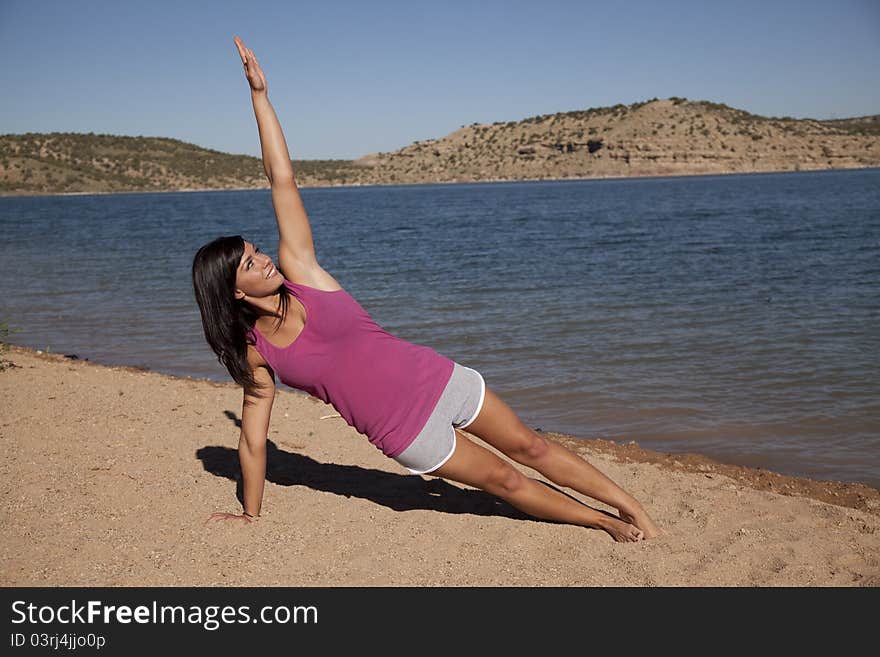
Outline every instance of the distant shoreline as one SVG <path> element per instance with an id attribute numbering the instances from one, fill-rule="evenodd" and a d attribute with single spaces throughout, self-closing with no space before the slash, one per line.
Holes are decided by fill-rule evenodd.
<path id="1" fill-rule="evenodd" d="M 807 169 L 795 171 L 787 169 L 747 172 L 682 173 L 655 175 L 649 174 L 641 175 L 550 178 L 436 181 L 388 183 L 322 185 L 298 184 L 299 189 L 373 188 L 380 187 L 404 187 L 465 184 L 524 183 L 537 182 L 570 182 L 587 181 L 661 179 L 726 176 L 742 176 L 859 171 L 880 169 L 874 166 L 858 167 Z M 150 190 L 33 193 L 8 193 L 0 192 L 0 198 L 75 196 L 154 194 L 201 192 L 270 191 L 270 186 L 260 187 L 215 188 L 194 188 Z"/>
<path id="2" fill-rule="evenodd" d="M 441 137 L 414 141 L 393 151 L 366 154 L 354 160 L 332 159 L 290 160 L 302 188 L 361 187 L 657 178 L 873 168 L 880 166 L 880 114 L 841 120 L 795 119 L 791 117 L 765 117 L 719 103 L 675 97 L 532 116 L 516 121 L 474 122 Z M 225 153 L 172 138 L 83 133 L 54 132 L 0 135 L 2 196 L 37 196 L 267 189 L 266 170 L 259 156 Z"/>

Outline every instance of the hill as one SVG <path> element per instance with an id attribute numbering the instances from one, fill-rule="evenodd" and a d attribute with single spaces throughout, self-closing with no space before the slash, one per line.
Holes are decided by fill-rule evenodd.
<path id="1" fill-rule="evenodd" d="M 376 177 L 392 182 L 503 180 L 653 176 L 880 167 L 880 116 L 824 121 L 809 119 L 764 117 L 716 103 L 672 98 L 539 116 L 518 121 L 467 125 L 443 138 L 418 142 L 391 153 L 372 154 L 355 162 L 370 167 Z"/>
<path id="2" fill-rule="evenodd" d="M 268 187 L 261 160 L 253 156 L 228 154 L 169 138 L 116 136 L 103 134 L 57 133 L 28 133 L 17 135 L 0 135 L 0 194 L 84 193 L 249 188 Z M 349 179 L 345 172 L 355 168 L 351 161 L 337 160 L 293 161 L 302 184 L 321 184 Z"/>
<path id="3" fill-rule="evenodd" d="M 880 115 L 830 120 L 765 117 L 717 103 L 674 98 L 536 116 L 517 121 L 467 125 L 442 138 L 421 140 L 393 152 L 370 154 L 356 160 L 293 160 L 300 186 L 352 185 L 653 176 L 880 167 Z M 260 158 L 228 154 L 173 139 L 70 133 L 0 135 L 0 194 L 80 193 L 206 189 L 262 188 L 267 186 Z"/>

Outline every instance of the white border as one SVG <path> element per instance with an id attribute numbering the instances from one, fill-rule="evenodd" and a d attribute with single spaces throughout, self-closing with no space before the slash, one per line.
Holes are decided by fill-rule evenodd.
<path id="1" fill-rule="evenodd" d="M 453 438 L 452 447 L 449 453 L 437 464 L 429 469 L 420 471 L 407 468 L 406 469 L 410 472 L 414 474 L 426 474 L 438 469 L 444 465 L 452 456 L 455 450 L 456 446 L 456 440 L 455 431 L 456 430 L 452 429 L 453 433 Z"/>
<path id="2" fill-rule="evenodd" d="M 476 419 L 479 414 L 482 407 L 484 401 L 485 391 L 485 382 L 483 378 L 479 373 L 474 370 L 470 368 L 465 369 L 470 369 L 476 373 L 480 377 L 481 385 L 481 389 L 480 398 L 477 409 L 471 418 L 467 422 L 463 424 L 458 426 L 457 428 L 463 429 L 472 423 Z"/>

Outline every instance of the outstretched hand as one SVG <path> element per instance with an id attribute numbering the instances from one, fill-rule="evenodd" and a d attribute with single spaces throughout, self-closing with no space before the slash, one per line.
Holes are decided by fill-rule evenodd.
<path id="1" fill-rule="evenodd" d="M 267 90 L 266 78 L 259 63 L 251 50 L 246 47 L 240 38 L 236 36 L 234 41 L 245 68 L 245 73 L 252 91 L 265 93 Z"/>

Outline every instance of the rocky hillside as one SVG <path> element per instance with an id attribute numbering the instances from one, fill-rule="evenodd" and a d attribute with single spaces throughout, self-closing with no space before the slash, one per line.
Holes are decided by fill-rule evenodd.
<path id="1" fill-rule="evenodd" d="M 539 116 L 520 121 L 466 126 L 443 138 L 421 141 L 396 151 L 365 156 L 355 163 L 370 167 L 376 180 L 395 182 L 509 180 L 680 175 L 873 167 L 880 166 L 880 116 L 828 121 L 763 117 L 720 104 L 674 98 Z"/>
<path id="2" fill-rule="evenodd" d="M 795 119 L 759 116 L 721 104 L 675 98 L 538 116 L 518 121 L 468 125 L 442 138 L 419 141 L 393 152 L 368 155 L 357 160 L 293 160 L 300 186 L 385 184 L 676 175 L 880 167 L 880 115 L 836 120 Z M 267 184 L 259 158 L 227 154 L 171 139 L 68 133 L 32 134 L 0 136 L 0 194 L 31 194 L 85 192 L 160 191 L 191 189 L 266 188 Z"/>
<path id="3" fill-rule="evenodd" d="M 204 148 L 174 139 L 69 133 L 29 134 L 0 136 L 0 195 L 26 194 L 161 191 L 204 189 L 260 188 L 268 186 L 261 160 L 253 156 L 228 154 Z M 363 169 L 346 160 L 294 160 L 293 164 L 302 185 L 337 184 L 348 181 Z"/>

